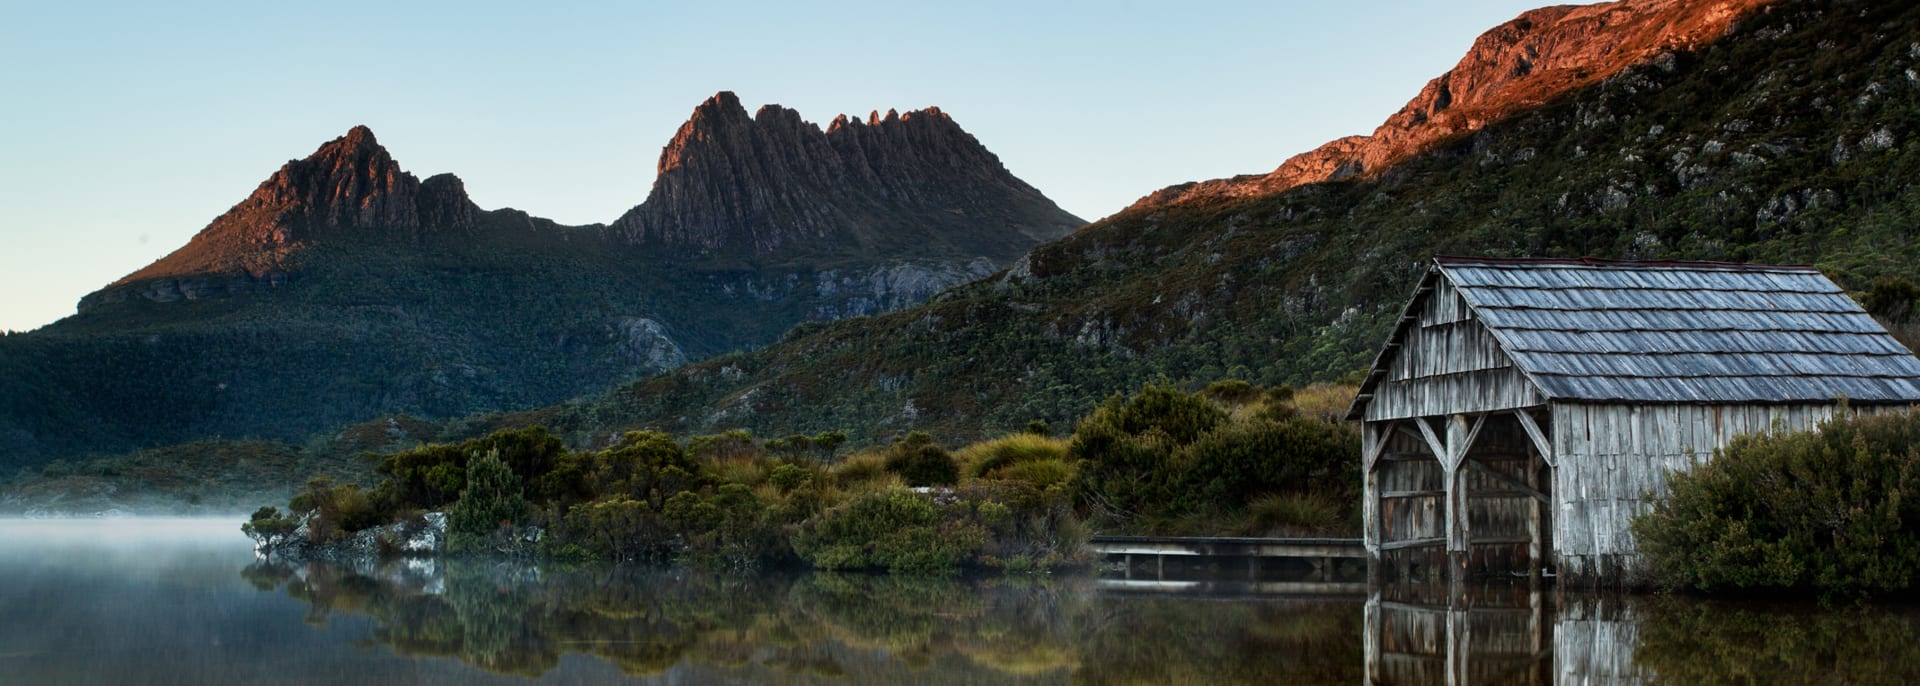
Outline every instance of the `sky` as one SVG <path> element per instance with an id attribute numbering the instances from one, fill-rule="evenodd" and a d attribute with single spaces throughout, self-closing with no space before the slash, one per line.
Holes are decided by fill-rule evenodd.
<path id="1" fill-rule="evenodd" d="M 1270 171 L 1288 157 L 1340 136 L 1368 133 L 1462 56 L 1478 34 L 1542 3 L 1537 0 L 1350 0 L 1342 2 L 798 2 L 531 2 L 121 3 L 0 0 L 0 329 L 26 331 L 71 314 L 80 297 L 169 253 L 277 170 L 358 124 L 368 125 L 401 165 L 420 178 L 453 171 L 482 208 L 512 207 L 570 224 L 609 222 L 646 197 L 661 149 L 695 106 L 719 90 L 734 90 L 750 110 L 776 102 L 823 126 L 837 114 L 940 106 L 1018 176 L 1085 220 L 1099 219 L 1168 184 Z"/>

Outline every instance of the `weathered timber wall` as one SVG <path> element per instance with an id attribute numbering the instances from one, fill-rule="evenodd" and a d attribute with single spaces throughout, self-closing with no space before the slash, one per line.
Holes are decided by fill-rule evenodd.
<path id="1" fill-rule="evenodd" d="M 1630 580 L 1640 567 L 1629 523 L 1633 516 L 1651 507 L 1648 497 L 1665 493 L 1668 474 L 1704 463 L 1715 450 L 1726 446 L 1735 436 L 1780 430 L 1798 431 L 1811 429 L 1834 414 L 1838 405 L 1600 405 L 1556 403 L 1551 406 L 1551 436 L 1558 465 L 1554 472 L 1555 527 L 1553 540 L 1560 576 L 1571 579 Z M 1861 406 L 1850 409 L 1853 415 L 1884 412 L 1896 406 Z"/>
<path id="2" fill-rule="evenodd" d="M 1435 284 L 1436 292 L 1425 300 L 1418 324 L 1396 341 L 1400 344 L 1391 357 L 1387 377 L 1375 389 L 1366 409 L 1367 421 L 1491 411 L 1541 405 L 1547 401 L 1515 366 L 1485 326 L 1477 320 L 1453 286 L 1443 280 Z"/>

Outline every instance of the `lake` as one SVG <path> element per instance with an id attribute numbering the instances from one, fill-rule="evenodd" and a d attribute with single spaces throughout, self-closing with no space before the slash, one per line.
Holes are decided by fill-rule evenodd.
<path id="1" fill-rule="evenodd" d="M 1905 607 L 1823 609 L 1811 604 L 1705 602 L 1684 598 L 1560 596 L 1519 585 L 1480 586 L 1458 596 L 1433 588 L 1300 583 L 1157 585 L 1080 575 L 1034 579 L 934 579 L 815 573 L 737 575 L 632 566 L 541 567 L 513 564 L 415 562 L 361 570 L 259 563 L 234 520 L 0 520 L 0 684 L 598 684 L 1357 684 L 1920 683 L 1920 616 Z"/>

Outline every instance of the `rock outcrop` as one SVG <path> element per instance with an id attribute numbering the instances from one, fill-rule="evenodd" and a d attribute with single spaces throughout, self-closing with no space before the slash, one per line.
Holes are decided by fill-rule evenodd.
<path id="1" fill-rule="evenodd" d="M 1422 91 L 1369 135 L 1341 138 L 1289 159 L 1272 172 L 1170 186 L 1140 199 L 1134 209 L 1208 197 L 1245 197 L 1272 194 L 1306 184 L 1370 174 L 1479 129 L 1615 75 L 1625 68 L 1674 52 L 1690 50 L 1725 35 L 1742 15 L 1775 0 L 1625 0 L 1588 6 L 1561 5 L 1532 10 L 1481 35 L 1457 66 L 1429 82 Z"/>
<path id="2" fill-rule="evenodd" d="M 614 232 L 631 242 L 686 255 L 765 256 L 803 254 L 881 254 L 974 257 L 1011 260 L 1035 242 L 1063 235 L 1085 222 L 1057 208 L 1034 188 L 1011 175 L 993 154 L 938 108 L 902 113 L 870 114 L 865 121 L 840 115 L 824 130 L 779 105 L 766 105 L 750 116 L 733 92 L 721 92 L 698 106 L 660 155 L 657 180 L 647 199 L 612 224 Z"/>

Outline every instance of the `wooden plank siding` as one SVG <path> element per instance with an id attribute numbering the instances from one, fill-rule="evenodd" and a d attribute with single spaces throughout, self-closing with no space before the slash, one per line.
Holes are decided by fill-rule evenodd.
<path id="1" fill-rule="evenodd" d="M 1613 576 L 1634 571 L 1636 546 L 1628 525 L 1632 517 L 1652 507 L 1648 497 L 1665 493 L 1668 474 L 1699 466 L 1735 437 L 1746 434 L 1809 430 L 1835 415 L 1839 405 L 1604 405 L 1557 403 L 1551 404 L 1551 438 L 1560 461 L 1554 475 L 1555 523 L 1554 547 L 1563 577 Z M 1867 405 L 1848 409 L 1854 415 L 1906 410 L 1904 406 Z"/>
<path id="2" fill-rule="evenodd" d="M 1493 411 L 1543 405 L 1547 398 L 1519 371 L 1491 333 L 1475 316 L 1455 287 L 1441 279 L 1419 308 L 1421 320 L 1396 341 L 1399 345 L 1388 358 L 1385 379 L 1376 386 L 1366 407 L 1365 420 L 1370 421 Z"/>

